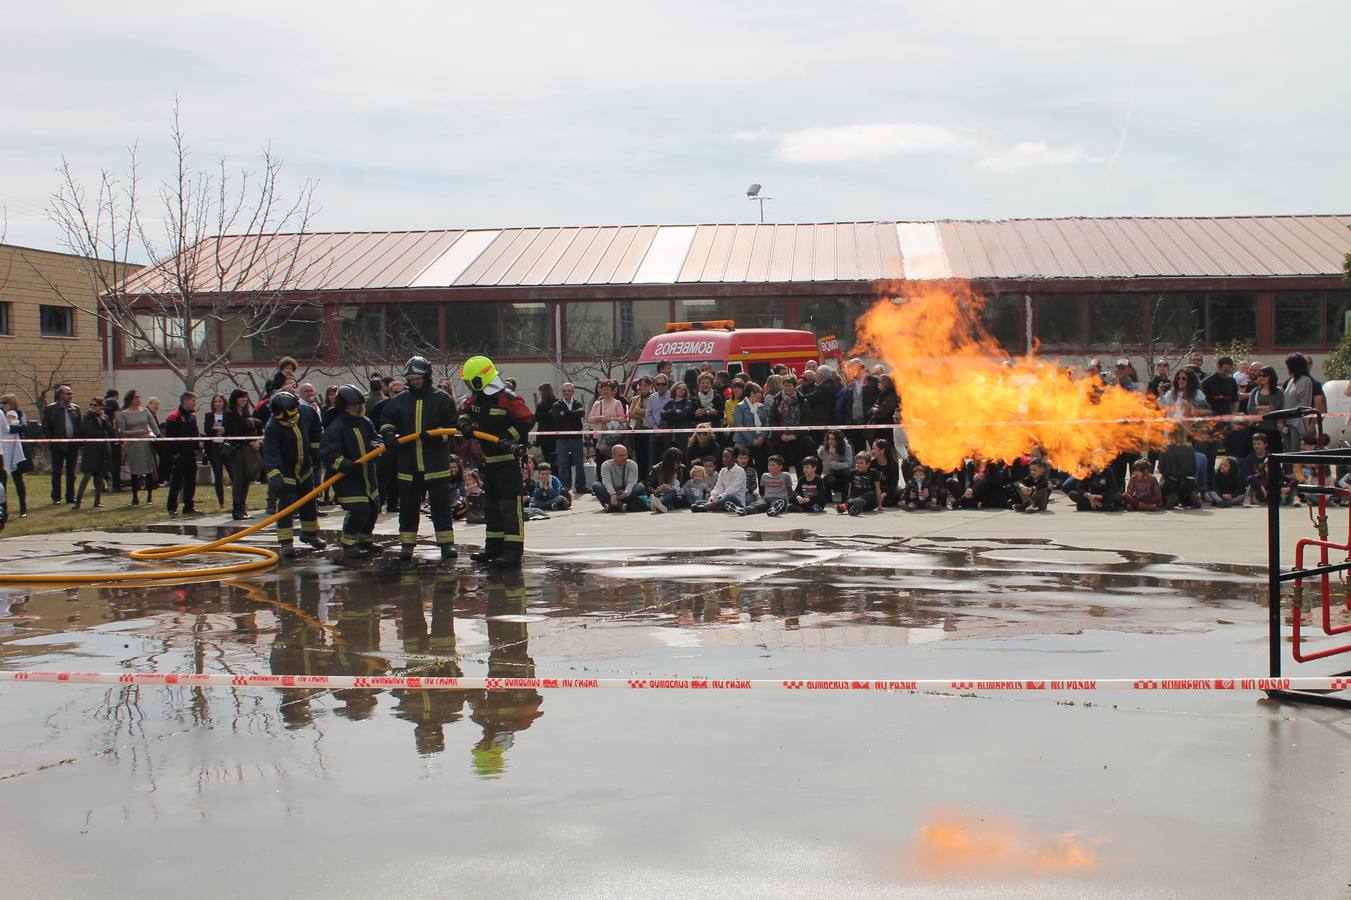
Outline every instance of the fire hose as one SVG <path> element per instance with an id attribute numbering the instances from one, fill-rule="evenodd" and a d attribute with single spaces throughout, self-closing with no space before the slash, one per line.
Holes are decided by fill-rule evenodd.
<path id="1" fill-rule="evenodd" d="M 252 556 L 256 559 L 225 565 L 117 572 L 85 573 L 0 574 L 0 584 L 87 584 L 111 582 L 143 582 L 215 579 L 268 569 L 280 561 L 280 555 L 273 549 L 237 543 L 242 539 L 258 532 L 295 511 L 343 478 L 344 474 L 339 471 L 283 509 L 233 534 L 202 544 L 185 544 L 140 548 L 129 552 L 129 558 L 138 561 L 159 561 L 206 554 L 231 554 Z M 438 437 L 458 436 L 461 432 L 456 428 L 435 428 L 426 432 L 401 436 L 396 443 L 401 444 L 420 439 L 425 434 Z M 358 465 L 367 463 L 384 453 L 390 445 L 383 445 L 373 449 L 354 461 Z M 499 444 L 500 439 L 490 434 L 474 431 L 473 438 Z"/>

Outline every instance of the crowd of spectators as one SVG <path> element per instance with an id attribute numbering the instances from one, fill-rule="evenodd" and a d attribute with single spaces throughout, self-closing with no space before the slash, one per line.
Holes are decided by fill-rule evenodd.
<path id="1" fill-rule="evenodd" d="M 810 363 L 800 375 L 778 365 L 762 383 L 705 365 L 677 373 L 669 362 L 626 386 L 610 379 L 597 384 L 589 403 L 571 383 L 539 385 L 535 398 L 536 431 L 584 432 L 565 436 L 536 434 L 523 465 L 528 518 L 547 516 L 589 495 L 604 512 L 720 512 L 742 515 L 827 511 L 858 516 L 872 510 L 1013 509 L 1037 513 L 1059 494 L 1081 511 L 1248 506 L 1262 504 L 1274 489 L 1286 503 L 1302 503 L 1296 485 L 1317 478 L 1311 467 L 1287 467 L 1278 486 L 1268 483 L 1267 453 L 1318 446 L 1312 419 L 1195 421 L 1241 413 L 1253 416 L 1298 405 L 1327 411 L 1323 388 L 1300 353 L 1286 358 L 1284 375 L 1257 361 L 1240 368 L 1223 356 L 1209 373 L 1199 352 L 1175 369 L 1162 359 L 1143 383 L 1129 359 L 1119 359 L 1109 373 L 1094 359 L 1080 377 L 1149 394 L 1175 425 L 1165 448 L 1143 456 L 1129 452 L 1083 477 L 1053 470 L 1034 449 L 1012 461 L 972 457 L 952 471 L 934 470 L 910 452 L 903 425 L 903 392 L 883 367 L 854 359 L 837 366 Z M 296 383 L 296 361 L 284 357 L 260 397 L 240 387 L 202 402 L 191 392 L 182 393 L 170 409 L 134 389 L 78 402 L 65 384 L 34 421 L 26 416 L 12 393 L 0 397 L 0 486 L 8 489 L 11 511 L 28 515 L 27 482 L 39 452 L 50 462 L 50 502 L 79 509 L 90 493 L 93 507 L 102 507 L 108 494 L 130 494 L 130 506 L 154 503 L 154 490 L 163 488 L 168 513 L 195 513 L 199 469 L 210 467 L 208 483 L 220 510 L 229 508 L 236 519 L 248 518 L 248 485 L 262 480 L 259 441 L 274 391 L 290 391 L 312 407 L 325 427 L 337 416 L 335 383 L 320 393 L 312 382 Z M 480 488 L 477 442 L 457 438 L 452 459 L 455 516 L 477 521 Z M 365 411 L 378 429 L 385 401 L 405 389 L 402 379 L 370 374 Z M 383 507 L 397 512 L 392 456 L 377 461 Z M 150 438 L 36 445 L 21 439 L 39 438 Z M 438 385 L 454 396 L 459 385 L 448 377 Z"/>

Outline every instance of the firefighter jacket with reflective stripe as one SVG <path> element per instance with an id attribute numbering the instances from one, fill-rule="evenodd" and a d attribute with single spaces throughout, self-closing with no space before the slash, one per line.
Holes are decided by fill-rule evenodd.
<path id="1" fill-rule="evenodd" d="M 473 419 L 477 430 L 514 443 L 521 443 L 534 425 L 534 415 L 528 405 L 514 392 L 505 389 L 491 395 L 480 392 L 473 393 L 462 403 L 461 412 Z M 482 447 L 485 462 L 489 463 L 513 460 L 515 454 L 499 452 L 493 443 L 484 440 Z"/>
<path id="2" fill-rule="evenodd" d="M 347 462 L 353 462 L 382 444 L 371 421 L 366 416 L 352 416 L 343 410 L 324 431 L 321 439 L 320 458 L 327 469 L 336 473 Z M 374 460 L 358 465 L 334 485 L 333 491 L 339 502 L 368 502 L 378 495 Z"/>
<path id="3" fill-rule="evenodd" d="M 392 445 L 398 437 L 438 428 L 455 428 L 457 416 L 453 399 L 445 392 L 435 387 L 425 386 L 419 390 L 408 389 L 388 400 L 384 406 L 380 431 L 386 445 Z M 397 451 L 397 472 L 400 480 L 407 480 L 417 473 L 423 473 L 427 481 L 449 478 L 449 442 L 444 436 L 417 440 L 399 445 Z"/>
<path id="4" fill-rule="evenodd" d="M 270 418 L 264 430 L 261 448 L 261 456 L 264 469 L 269 480 L 279 474 L 287 485 L 308 486 L 312 474 L 321 436 L 318 416 L 302 403 L 297 420 L 287 425 L 275 418 Z"/>

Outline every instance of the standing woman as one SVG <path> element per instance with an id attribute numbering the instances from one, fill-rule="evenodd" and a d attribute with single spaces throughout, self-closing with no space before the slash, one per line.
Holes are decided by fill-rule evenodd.
<path id="1" fill-rule="evenodd" d="M 1314 407 L 1314 383 L 1309 371 L 1307 358 L 1300 354 L 1296 353 L 1287 357 L 1285 361 L 1289 377 L 1282 387 L 1283 393 L 1283 407 Z M 1285 446 L 1286 452 L 1297 452 L 1300 448 L 1301 440 L 1305 434 L 1313 431 L 1313 425 L 1310 419 L 1303 418 L 1286 419 Z"/>
<path id="2" fill-rule="evenodd" d="M 226 397 L 217 393 L 211 399 L 208 410 L 203 414 L 202 434 L 212 439 L 205 444 L 207 458 L 213 474 L 213 481 L 219 509 L 224 510 L 224 466 L 225 444 L 223 437 L 225 433 L 224 426 L 224 417 L 226 409 Z"/>
<path id="3" fill-rule="evenodd" d="M 139 506 L 139 486 L 143 483 L 145 487 L 147 504 L 151 503 L 155 479 L 157 448 L 151 440 L 132 440 L 123 442 L 123 458 L 129 472 L 132 495 L 131 506 Z M 123 407 L 118 415 L 117 431 L 120 438 L 152 438 L 160 435 L 157 421 L 151 412 L 142 406 L 140 393 L 134 389 L 128 391 L 124 397 Z"/>
<path id="4" fill-rule="evenodd" d="M 623 430 L 627 422 L 627 410 L 625 404 L 614 396 L 618 391 L 618 383 L 608 379 L 598 383 L 599 398 L 593 404 L 587 420 L 592 427 L 595 440 L 597 465 L 609 459 L 611 448 L 620 441 L 619 432 Z"/>
<path id="5" fill-rule="evenodd" d="M 11 394 L 0 395 L 0 485 L 13 485 L 18 502 L 18 513 L 20 517 L 27 517 L 26 488 L 23 477 L 25 471 L 32 468 L 20 438 L 24 436 L 24 428 L 15 396 Z"/>
<path id="6" fill-rule="evenodd" d="M 93 398 L 81 421 L 81 437 L 96 439 L 82 446 L 80 457 L 81 478 L 72 509 L 80 509 L 85 490 L 92 478 L 94 485 L 94 497 L 93 508 L 104 508 L 101 499 L 113 443 L 98 439 L 114 437 L 111 421 L 107 420 L 103 398 Z"/>
<path id="7" fill-rule="evenodd" d="M 150 477 L 154 480 L 156 486 L 167 484 L 172 471 L 174 447 L 172 442 L 153 442 L 155 466 Z M 162 435 L 162 423 L 159 415 L 160 409 L 160 398 L 151 396 L 146 402 L 145 407 L 149 414 L 153 423 L 154 433 L 157 437 Z"/>
<path id="8" fill-rule="evenodd" d="M 868 422 L 879 427 L 871 433 L 872 440 L 891 440 L 899 409 L 899 397 L 892 376 L 888 374 L 878 376 L 879 389 L 877 401 L 868 412 Z"/>
<path id="9" fill-rule="evenodd" d="M 261 460 L 258 440 L 230 440 L 226 444 L 231 482 L 232 510 L 232 519 L 241 520 L 249 518 L 246 506 L 248 487 L 261 471 Z M 229 437 L 256 437 L 260 434 L 257 420 L 253 418 L 250 398 L 244 390 L 237 388 L 229 396 L 224 417 L 224 436 Z"/>
<path id="10" fill-rule="evenodd" d="M 1251 415 L 1259 416 L 1285 407 L 1285 395 L 1278 382 L 1279 376 L 1273 367 L 1265 366 L 1260 368 L 1258 375 L 1251 387 L 1248 397 L 1246 412 Z M 1268 439 L 1268 447 L 1272 448 L 1280 446 L 1280 423 L 1258 420 L 1253 425 L 1254 430 L 1264 433 Z"/>
<path id="11" fill-rule="evenodd" d="M 690 398 L 687 384 L 683 381 L 676 381 L 672 388 L 671 397 L 663 407 L 661 413 L 661 427 L 674 430 L 668 437 L 674 446 L 680 446 L 688 441 L 694 424 L 694 414 L 695 408 Z"/>
<path id="12" fill-rule="evenodd" d="M 551 382 L 538 385 L 538 401 L 535 408 L 535 425 L 537 431 L 557 431 L 554 421 L 553 409 L 558 400 Z M 550 436 L 537 436 L 535 440 L 544 460 L 552 463 L 556 458 L 558 438 Z"/>

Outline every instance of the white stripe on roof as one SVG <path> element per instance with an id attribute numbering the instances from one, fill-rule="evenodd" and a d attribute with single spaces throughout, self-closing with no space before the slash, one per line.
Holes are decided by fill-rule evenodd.
<path id="1" fill-rule="evenodd" d="M 947 279 L 953 275 L 937 225 L 931 222 L 900 222 L 895 226 L 901 252 L 905 278 L 910 280 Z"/>
<path id="2" fill-rule="evenodd" d="M 657 283 L 674 284 L 681 270 L 698 226 L 670 226 L 660 228 L 632 280 L 633 283 Z"/>
<path id="3" fill-rule="evenodd" d="M 447 287 L 454 284 L 456 280 L 483 251 L 501 234 L 500 230 L 467 232 L 438 257 L 425 267 L 410 283 L 410 287 Z"/>

